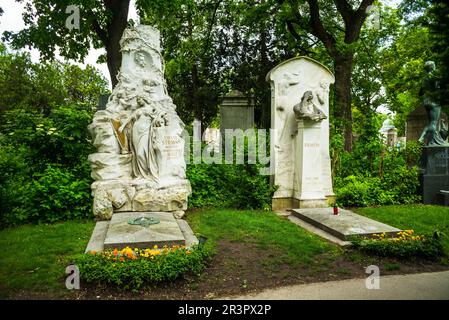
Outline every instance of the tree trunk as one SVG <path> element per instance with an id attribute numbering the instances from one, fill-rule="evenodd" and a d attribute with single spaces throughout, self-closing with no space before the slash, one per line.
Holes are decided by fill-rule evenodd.
<path id="1" fill-rule="evenodd" d="M 335 77 L 334 92 L 334 116 L 342 122 L 344 133 L 344 149 L 351 152 L 353 139 L 352 130 L 352 119 L 351 96 L 351 77 L 353 65 L 353 52 L 347 52 L 349 53 L 336 54 L 334 58 Z"/>
<path id="2" fill-rule="evenodd" d="M 260 62 L 261 72 L 259 72 L 258 85 L 260 89 L 259 93 L 260 97 L 260 119 L 255 119 L 256 123 L 260 128 L 269 129 L 271 125 L 270 121 L 271 113 L 271 94 L 270 90 L 266 87 L 266 75 L 270 69 L 270 62 L 268 57 L 267 38 L 267 33 L 263 25 L 260 29 L 260 36 L 259 40 L 260 48 Z"/>
<path id="3" fill-rule="evenodd" d="M 107 27 L 107 39 L 105 44 L 107 60 L 107 63 L 111 79 L 112 87 L 113 89 L 118 82 L 117 75 L 120 69 L 122 56 L 119 42 L 125 29 L 127 26 L 127 20 L 130 0 L 110 0 L 105 2 L 106 8 L 111 11 L 112 17 L 110 22 Z"/>

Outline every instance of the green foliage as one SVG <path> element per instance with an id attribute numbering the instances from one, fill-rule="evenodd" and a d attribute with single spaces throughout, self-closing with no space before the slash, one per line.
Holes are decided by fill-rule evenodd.
<path id="1" fill-rule="evenodd" d="M 91 120 L 91 114 L 85 110 L 80 110 L 75 107 L 62 107 L 56 109 L 47 117 L 37 113 L 27 112 L 22 109 L 14 109 L 6 112 L 4 116 L 6 122 L 1 128 L 5 137 L 0 143 L 0 170 L 5 173 L 0 182 L 2 208 L 0 209 L 2 224 L 14 224 L 32 222 L 52 222 L 62 219 L 86 217 L 90 216 L 90 185 L 91 181 L 89 165 L 87 161 L 87 155 L 93 151 L 88 139 L 87 125 Z"/>
<path id="2" fill-rule="evenodd" d="M 34 112 L 27 111 L 23 109 L 15 109 L 6 112 L 3 118 L 5 122 L 1 129 L 4 134 L 8 137 L 8 141 L 15 145 L 22 145 L 28 148 L 27 160 L 40 169 L 45 170 L 47 163 L 57 163 L 71 168 L 75 168 L 81 164 L 87 157 L 93 150 L 93 146 L 89 143 L 90 136 L 88 132 L 87 127 L 92 120 L 92 111 L 88 111 L 75 105 L 52 108 L 51 113 L 47 116 Z"/>
<path id="3" fill-rule="evenodd" d="M 271 207 L 271 198 L 274 191 L 270 185 L 268 176 L 260 175 L 259 170 L 263 166 L 257 165 L 251 165 L 203 164 L 189 164 L 187 167 L 187 175 L 192 187 L 192 194 L 189 199 L 189 207 L 194 208 L 210 207 L 248 209 L 260 209 L 269 210 Z"/>
<path id="4" fill-rule="evenodd" d="M 270 210 L 271 206 L 271 199 L 276 187 L 270 185 L 269 176 L 261 173 L 268 168 L 261 164 L 259 159 L 253 163 L 249 163 L 248 139 L 245 139 L 244 143 L 241 148 L 237 148 L 237 143 L 233 143 L 233 161 L 236 161 L 238 155 L 243 156 L 244 164 L 227 163 L 224 155 L 218 155 L 217 159 L 219 163 L 205 163 L 204 160 L 200 163 L 196 164 L 192 161 L 187 166 L 186 174 L 192 186 L 192 193 L 189 199 L 189 207 L 194 208 L 212 207 L 225 208 L 252 209 L 257 209 Z M 252 151 L 258 153 L 259 145 L 256 145 L 256 140 L 251 140 L 255 147 Z M 203 157 L 207 151 L 208 146 L 202 145 L 202 151 Z M 265 150 L 269 150 L 268 144 Z"/>
<path id="5" fill-rule="evenodd" d="M 75 104 L 87 110 L 91 110 L 96 107 L 99 95 L 106 91 L 107 81 L 100 75 L 96 69 L 88 65 L 84 70 L 77 66 L 58 62 L 36 64 L 31 62 L 30 55 L 25 53 L 11 53 L 7 51 L 3 45 L 0 45 L 0 116 L 7 110 L 22 108 L 27 111 L 31 111 L 41 113 L 47 115 L 51 112 L 52 108 L 66 105 Z"/>
<path id="6" fill-rule="evenodd" d="M 367 138 L 365 134 L 355 143 L 353 152 L 338 152 L 338 161 L 334 162 L 334 185 L 338 205 L 351 207 L 408 203 L 414 203 L 420 200 L 418 193 L 419 183 L 419 172 L 417 167 L 421 153 L 421 148 L 417 143 L 409 142 L 406 147 L 399 150 L 395 147 L 386 147 L 379 138 Z"/>
<path id="7" fill-rule="evenodd" d="M 76 264 L 80 271 L 81 278 L 89 283 L 93 283 L 113 284 L 125 289 L 137 290 L 142 286 L 146 284 L 155 284 L 168 281 L 173 281 L 188 273 L 199 275 L 204 268 L 211 254 L 211 248 L 204 245 L 200 245 L 187 249 L 183 249 L 171 250 L 167 253 L 163 253 L 146 258 L 138 256 L 135 260 L 126 258 L 121 261 L 118 259 L 114 259 L 107 255 L 101 253 L 95 254 L 85 254 L 76 259 Z"/>
<path id="8" fill-rule="evenodd" d="M 412 229 L 418 234 L 432 234 L 435 230 L 439 230 L 447 235 L 449 234 L 449 207 L 424 205 L 420 204 L 414 204 L 412 205 L 397 205 L 377 207 L 358 208 L 354 208 L 355 212 L 373 219 L 390 225 L 403 230 Z M 441 238 L 441 240 L 445 249 L 445 254 L 449 256 L 449 237 L 446 236 Z"/>
<path id="9" fill-rule="evenodd" d="M 437 258 L 443 254 L 443 247 L 441 241 L 441 233 L 435 231 L 433 234 L 419 235 L 419 236 L 399 238 L 383 238 L 365 239 L 357 237 L 352 240 L 353 247 L 365 253 L 383 257 L 410 258 L 414 257 L 433 258 Z"/>
<path id="10" fill-rule="evenodd" d="M 0 108 L 0 226 L 6 226 L 16 224 L 34 222 L 46 222 L 91 216 L 90 203 L 90 169 L 86 158 L 93 151 L 87 127 L 92 121 L 93 112 L 97 104 L 99 94 L 106 91 L 106 82 L 94 68 L 88 66 L 84 69 L 66 64 L 33 64 L 26 55 L 8 53 L 0 48 Z"/>
<path id="11" fill-rule="evenodd" d="M 39 222 L 53 222 L 61 220 L 89 217 L 91 205 L 90 188 L 90 180 L 77 178 L 74 173 L 66 169 L 56 168 L 49 165 L 43 173 L 36 174 L 30 193 L 30 206 L 29 210 L 30 215 L 26 220 L 33 222 L 37 220 Z"/>

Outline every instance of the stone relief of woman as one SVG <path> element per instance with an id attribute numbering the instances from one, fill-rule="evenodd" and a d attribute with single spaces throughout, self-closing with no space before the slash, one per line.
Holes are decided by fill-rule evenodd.
<path id="1" fill-rule="evenodd" d="M 132 157 L 132 162 L 133 174 L 135 178 L 146 179 L 157 181 L 159 178 L 159 168 L 161 161 L 161 138 L 160 129 L 163 125 L 160 112 L 156 108 L 149 106 L 145 106 L 134 111 L 132 115 L 124 121 L 119 130 L 122 131 L 127 129 L 130 134 Z"/>

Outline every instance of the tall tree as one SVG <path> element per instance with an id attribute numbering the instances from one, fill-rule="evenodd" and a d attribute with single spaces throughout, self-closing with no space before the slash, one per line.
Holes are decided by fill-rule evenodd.
<path id="1" fill-rule="evenodd" d="M 429 20 L 428 25 L 430 36 L 432 52 L 435 54 L 434 58 L 439 64 L 439 69 L 441 81 L 439 96 L 446 112 L 449 112 L 449 30 L 449 4 L 443 0 L 431 0 L 432 4 L 428 10 Z"/>
<path id="2" fill-rule="evenodd" d="M 164 4 L 152 1 L 140 1 L 137 7 L 142 23 L 156 26 L 160 30 L 163 47 L 163 54 L 165 62 L 165 71 L 169 92 L 177 106 L 177 111 L 184 122 L 190 123 L 195 119 L 201 120 L 203 129 L 208 126 L 217 114 L 220 94 L 224 92 L 223 88 L 222 63 L 221 57 L 217 52 L 217 30 L 219 26 L 219 18 L 221 17 L 223 0 L 210 0 L 206 1 L 192 0 L 180 0 L 178 1 L 165 1 Z"/>
<path id="3" fill-rule="evenodd" d="M 105 48 L 106 52 L 105 59 L 107 63 L 113 88 L 117 82 L 116 76 L 121 65 L 121 57 L 119 41 L 128 23 L 128 13 L 130 0 L 15 0 L 21 3 L 25 3 L 25 9 L 23 16 L 26 28 L 16 33 L 10 32 L 4 32 L 4 39 L 11 42 L 15 48 L 32 47 L 39 49 L 43 61 L 54 58 L 57 46 L 61 56 L 81 62 L 87 55 L 91 47 L 98 48 Z M 74 6 L 79 9 L 79 28 L 69 28 L 66 24 L 67 19 L 71 20 L 70 16 L 76 11 L 70 10 Z"/>
<path id="4" fill-rule="evenodd" d="M 351 79 L 354 63 L 354 56 L 362 27 L 368 15 L 367 10 L 374 0 L 349 1 L 345 0 L 322 1 L 314 0 L 278 0 L 282 5 L 283 16 L 288 30 L 298 41 L 304 43 L 305 36 L 312 36 L 320 41 L 333 61 L 336 81 L 334 87 L 334 116 L 342 121 L 345 141 L 345 150 L 352 150 L 352 136 Z"/>

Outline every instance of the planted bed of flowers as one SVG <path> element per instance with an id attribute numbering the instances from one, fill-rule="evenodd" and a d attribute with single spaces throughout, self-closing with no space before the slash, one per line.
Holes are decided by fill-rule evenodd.
<path id="1" fill-rule="evenodd" d="M 386 256 L 402 258 L 416 257 L 433 258 L 437 257 L 443 254 L 443 247 L 441 243 L 441 234 L 436 230 L 433 234 L 419 235 L 415 234 L 414 230 L 405 230 L 389 236 L 384 233 L 372 235 L 372 238 L 366 238 L 356 237 L 351 240 L 354 247 L 366 253 L 381 256 Z"/>
<path id="2" fill-rule="evenodd" d="M 138 289 L 144 284 L 156 283 L 166 281 L 172 281 L 187 273 L 199 274 L 205 268 L 207 261 L 210 256 L 210 249 L 201 244 L 190 248 L 183 246 L 177 246 L 158 248 L 157 246 L 145 249 L 131 248 L 127 247 L 121 250 L 116 249 L 99 252 L 92 251 L 79 257 L 76 262 L 80 272 L 81 279 L 87 282 L 92 283 L 114 284 L 127 289 Z"/>

